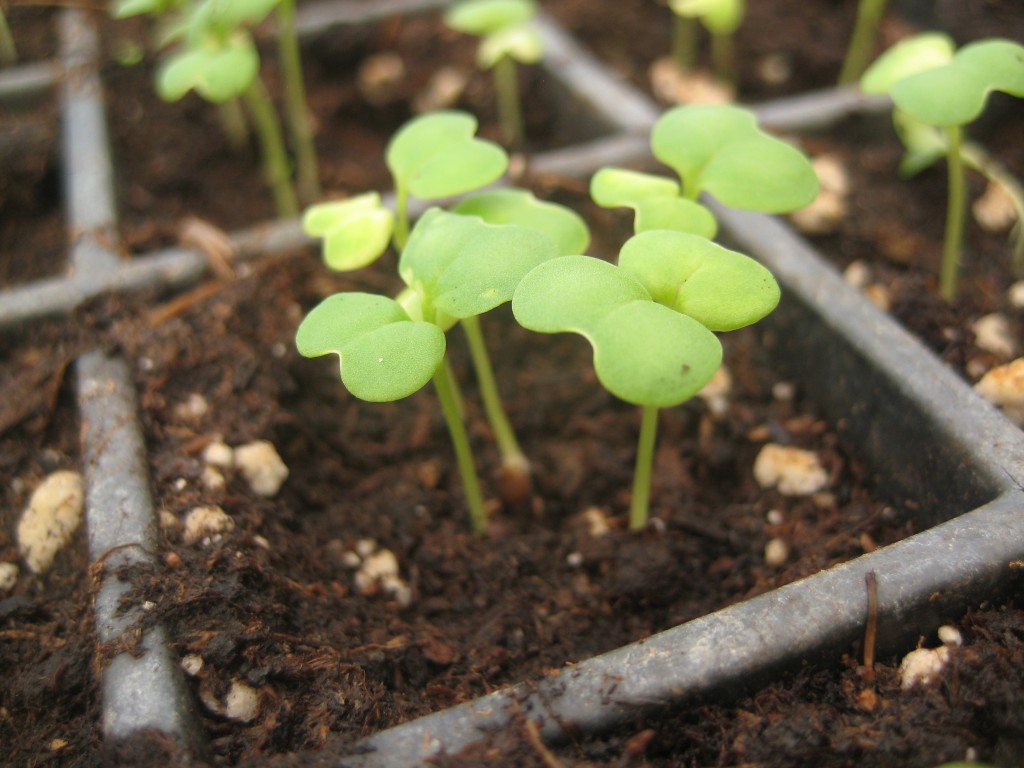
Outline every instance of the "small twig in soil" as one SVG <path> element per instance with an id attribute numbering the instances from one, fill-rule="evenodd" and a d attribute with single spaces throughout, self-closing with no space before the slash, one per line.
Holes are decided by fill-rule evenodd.
<path id="1" fill-rule="evenodd" d="M 868 602 L 868 613 L 864 640 L 863 659 L 865 670 L 865 680 L 870 683 L 874 683 L 874 663 L 878 618 L 878 601 L 877 578 L 873 570 L 865 573 L 865 583 L 867 588 Z"/>
<path id="2" fill-rule="evenodd" d="M 212 281 L 203 284 L 194 289 L 179 296 L 155 308 L 147 314 L 146 323 L 151 326 L 159 325 L 186 312 L 192 306 L 214 296 L 225 288 L 226 284 L 219 281 Z"/>
<path id="3" fill-rule="evenodd" d="M 544 763 L 549 768 L 563 768 L 563 764 L 547 747 L 543 742 L 536 722 L 527 718 L 524 722 L 524 726 L 528 741 Z"/>

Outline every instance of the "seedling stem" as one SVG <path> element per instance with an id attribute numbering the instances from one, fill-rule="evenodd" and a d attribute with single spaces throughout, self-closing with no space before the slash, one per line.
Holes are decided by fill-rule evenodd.
<path id="1" fill-rule="evenodd" d="M 946 128 L 948 144 L 947 162 L 948 174 L 948 206 L 940 283 L 940 294 L 950 302 L 956 298 L 959 263 L 959 257 L 962 246 L 967 206 L 966 183 L 962 154 L 963 128 L 957 124 Z"/>
<path id="2" fill-rule="evenodd" d="M 493 75 L 495 86 L 498 114 L 503 137 L 507 144 L 512 147 L 520 146 L 524 133 L 522 117 L 519 104 L 518 83 L 518 72 L 515 60 L 510 56 L 504 56 L 495 63 Z"/>
<path id="3" fill-rule="evenodd" d="M 248 142 L 249 132 L 245 116 L 238 99 L 231 99 L 218 104 L 217 109 L 223 131 L 233 150 L 240 152 L 245 148 Z"/>
<path id="4" fill-rule="evenodd" d="M 244 97 L 260 139 L 265 177 L 271 189 L 279 216 L 286 218 L 295 217 L 299 212 L 298 201 L 290 182 L 288 159 L 279 124 L 270 98 L 261 80 L 257 77 L 245 92 Z"/>
<path id="5" fill-rule="evenodd" d="M 696 18 L 688 17 L 673 13 L 673 59 L 681 71 L 690 71 L 695 67 L 697 60 L 697 52 L 699 24 Z"/>
<path id="6" fill-rule="evenodd" d="M 838 81 L 839 85 L 847 85 L 859 79 L 866 69 L 872 57 L 874 42 L 881 18 L 885 11 L 888 0 L 860 0 L 854 29 Z"/>
<path id="7" fill-rule="evenodd" d="M 321 196 L 317 159 L 308 111 L 297 35 L 295 28 L 295 0 L 280 0 L 277 10 L 278 34 L 278 46 L 282 76 L 284 81 L 285 111 L 295 152 L 296 174 L 296 187 L 300 198 L 307 204 L 317 201 Z"/>
<path id="8" fill-rule="evenodd" d="M 434 374 L 433 380 L 452 441 L 468 507 L 472 527 L 474 532 L 483 534 L 487 533 L 487 516 L 484 507 L 482 494 L 467 433 L 460 414 L 460 409 L 447 361 L 443 361 Z"/>
<path id="9" fill-rule="evenodd" d="M 633 531 L 641 530 L 647 525 L 649 514 L 649 503 L 654 454 L 656 442 L 659 408 L 655 406 L 642 406 L 641 410 L 642 414 L 634 476 L 632 496 L 629 518 L 629 528 Z"/>
<path id="10" fill-rule="evenodd" d="M 465 318 L 461 321 L 473 363 L 485 412 L 494 434 L 501 458 L 502 477 L 514 488 L 529 484 L 529 463 L 517 440 L 512 426 L 504 410 L 478 316 Z M 518 496 L 528 493 L 528 487 L 521 494 L 514 494 Z M 525 474 L 521 481 L 517 476 Z"/>
<path id="11" fill-rule="evenodd" d="M 714 72 L 719 81 L 735 88 L 736 82 L 736 72 L 733 33 L 712 33 L 711 38 L 711 55 Z"/>

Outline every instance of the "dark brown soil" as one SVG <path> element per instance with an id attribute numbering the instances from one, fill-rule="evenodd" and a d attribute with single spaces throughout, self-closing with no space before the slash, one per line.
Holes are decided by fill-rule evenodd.
<path id="1" fill-rule="evenodd" d="M 601 391 L 591 371 L 589 349 L 580 338 L 528 335 L 503 310 L 484 320 L 508 407 L 536 471 L 533 497 L 519 508 L 500 504 L 493 480 L 496 456 L 478 405 L 457 329 L 449 337 L 494 518 L 491 538 L 470 535 L 447 436 L 430 390 L 391 405 L 356 402 L 339 384 L 335 360 L 300 359 L 293 346 L 294 327 L 318 298 L 345 289 L 393 292 L 393 256 L 365 274 L 339 276 L 326 270 L 312 251 L 251 265 L 232 283 L 209 282 L 183 297 L 153 295 L 97 301 L 69 320 L 42 324 L 0 345 L 0 456 L 7 481 L 0 518 L 0 559 L 18 560 L 12 531 L 32 489 L 47 472 L 79 465 L 70 365 L 77 353 L 96 344 L 120 350 L 134 363 L 157 506 L 164 522 L 160 571 L 133 573 L 137 598 L 151 600 L 178 654 L 199 654 L 205 663 L 191 687 L 221 695 L 234 680 L 259 690 L 259 716 L 245 724 L 202 710 L 216 765 L 265 763 L 277 754 L 345 745 L 360 736 L 613 648 L 916 532 L 909 505 L 873 487 L 870 472 L 800 395 L 782 398 L 752 331 L 726 336 L 727 362 L 736 384 L 726 417 L 715 419 L 700 400 L 663 413 L 654 494 L 655 525 L 640 535 L 623 531 L 638 414 Z M 517 730 L 450 764 L 553 765 L 932 765 L 975 753 L 1004 767 L 1018 764 L 1024 726 L 1018 718 L 1023 622 L 1020 592 L 951 620 L 965 632 L 965 646 L 938 687 L 901 693 L 893 657 L 880 660 L 871 684 L 855 661 L 809 667 L 731 707 L 701 701 L 599 740 L 583 740 L 547 755 Z M 96 765 L 102 762 L 87 556 L 81 539 L 43 580 L 24 575 L 0 605 L 0 739 L 9 765 Z M 124 246 L 134 253 L 174 243 L 180 218 L 195 213 L 229 230 L 273 215 L 251 157 L 230 157 L 208 108 L 194 101 L 173 109 L 153 99 L 147 70 L 109 67 L 104 72 L 116 119 L 111 131 L 119 170 Z M 322 41 L 310 50 L 311 97 L 319 120 L 325 185 L 338 194 L 388 186 L 379 154 L 389 134 L 410 115 L 404 96 L 389 107 L 370 109 L 351 79 L 367 53 L 399 40 L 420 22 L 386 23 L 339 46 Z M 292 473 L 278 496 L 260 499 L 232 472 L 221 491 L 204 487 L 202 450 L 215 439 L 236 445 L 257 439 L 272 440 Z M 769 439 L 818 451 L 831 475 L 828 493 L 796 500 L 757 488 L 749 472 L 756 451 Z M 368 539 L 396 555 L 413 600 L 406 608 L 385 594 L 360 594 L 347 553 Z M 550 181 L 543 194 L 583 208 L 596 231 L 595 254 L 612 255 L 625 235 L 623 217 L 581 203 L 577 181 Z M 206 547 L 182 542 L 180 520 L 195 505 L 221 505 L 236 525 L 221 541 Z M 853 164 L 878 176 L 899 152 L 883 139 L 874 161 Z M 787 542 L 791 555 L 781 567 L 765 564 L 765 544 L 775 536 Z M 477 77 L 461 105 L 488 113 L 485 83 Z M 622 19 L 621 32 L 634 16 L 594 3 L 587 20 Z M 819 39 L 835 64 L 834 32 L 811 34 L 802 26 L 791 39 Z M 606 517 L 611 531 L 595 537 L 585 516 L 592 507 Z M 540 123 L 536 141 L 556 146 L 572 139 Z M 852 217 L 855 241 L 883 224 Z M 200 395 L 208 410 L 190 417 L 180 406 Z M 473 51 L 446 37 L 442 47 L 469 61 Z M 934 228 L 935 213 L 922 212 L 910 232 Z M 944 185 L 940 170 L 912 184 Z M 210 193 L 195 180 L 208 174 L 219 181 Z M 198 123 L 203 140 L 178 130 Z M 992 147 L 1012 145 L 1012 129 Z M 934 627 L 920 628 L 934 645 Z"/>

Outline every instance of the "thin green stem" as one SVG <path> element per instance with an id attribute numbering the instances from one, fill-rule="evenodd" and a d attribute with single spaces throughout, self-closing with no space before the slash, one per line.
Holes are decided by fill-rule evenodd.
<path id="1" fill-rule="evenodd" d="M 285 218 L 298 216 L 299 206 L 294 190 L 291 185 L 288 159 L 279 122 L 272 103 L 262 81 L 257 77 L 244 95 L 260 140 L 265 177 L 274 197 L 278 215 Z"/>
<path id="2" fill-rule="evenodd" d="M 436 370 L 433 380 L 452 441 L 468 507 L 472 528 L 477 533 L 485 534 L 489 525 L 470 444 L 465 427 L 460 415 L 449 370 L 445 360 Z"/>
<path id="3" fill-rule="evenodd" d="M 460 321 L 466 337 L 477 378 L 483 405 L 502 458 L 502 464 L 513 463 L 521 466 L 526 460 L 515 435 L 513 428 L 504 410 L 480 323 L 479 317 L 473 316 Z"/>
<path id="4" fill-rule="evenodd" d="M 249 129 L 239 99 L 233 98 L 217 105 L 221 125 L 231 147 L 236 152 L 240 152 L 248 145 L 249 135 Z"/>
<path id="5" fill-rule="evenodd" d="M 18 54 L 16 45 L 7 20 L 2 8 L 0 6 L 0 65 L 6 66 L 15 64 L 18 60 Z"/>
<path id="6" fill-rule="evenodd" d="M 711 39 L 711 51 L 713 67 L 716 77 L 720 82 L 735 88 L 737 79 L 736 74 L 734 43 L 733 36 L 730 32 L 726 34 L 712 34 Z"/>
<path id="7" fill-rule="evenodd" d="M 396 249 L 400 254 L 403 251 L 408 240 L 410 229 L 408 210 L 408 201 L 409 195 L 408 191 L 401 182 L 397 182 L 395 190 L 396 210 L 396 220 L 393 238 Z"/>
<path id="8" fill-rule="evenodd" d="M 940 294 L 949 301 L 956 299 L 959 263 L 962 246 L 967 207 L 966 182 L 962 150 L 962 129 L 959 125 L 947 127 L 948 204 L 940 281 Z"/>
<path id="9" fill-rule="evenodd" d="M 307 204 L 319 201 L 321 194 L 317 157 L 306 96 L 298 39 L 295 27 L 295 0 L 281 0 L 277 8 L 278 38 L 278 48 L 284 85 L 285 112 L 294 149 L 296 166 L 296 185 L 300 199 Z"/>
<path id="10" fill-rule="evenodd" d="M 497 103 L 499 121 L 504 139 L 507 145 L 511 147 L 517 147 L 521 145 L 524 137 L 524 131 L 519 99 L 517 66 L 515 60 L 508 56 L 503 56 L 494 65 L 493 73 Z"/>
<path id="11" fill-rule="evenodd" d="M 635 466 L 632 498 L 629 517 L 629 529 L 635 531 L 643 529 L 648 522 L 650 492 L 659 410 L 656 406 L 642 406 L 642 418 Z"/>
<path id="12" fill-rule="evenodd" d="M 698 37 L 699 27 L 698 21 L 694 18 L 682 16 L 673 12 L 672 51 L 672 56 L 678 68 L 683 71 L 690 71 L 695 67 L 697 60 Z"/>
<path id="13" fill-rule="evenodd" d="M 838 80 L 838 85 L 846 85 L 857 81 L 865 71 L 872 57 L 877 30 L 889 0 L 860 0 L 854 29 Z"/>

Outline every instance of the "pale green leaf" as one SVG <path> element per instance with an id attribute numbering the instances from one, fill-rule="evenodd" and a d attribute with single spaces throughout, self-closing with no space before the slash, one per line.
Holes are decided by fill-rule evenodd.
<path id="1" fill-rule="evenodd" d="M 592 257 L 577 255 L 569 255 L 546 261 L 526 274 L 515 291 L 512 302 L 512 310 L 517 321 L 525 328 L 543 333 L 574 332 L 589 336 L 598 321 L 614 308 L 635 300 L 650 301 L 650 295 L 640 283 L 612 264 Z"/>
<path id="2" fill-rule="evenodd" d="M 681 192 L 678 183 L 662 176 L 620 168 L 606 167 L 595 173 L 590 182 L 590 196 L 599 205 L 606 208 L 617 207 L 634 207 L 637 202 L 653 198 L 678 197 Z"/>
<path id="3" fill-rule="evenodd" d="M 892 85 L 891 94 L 894 104 L 914 118 L 931 125 L 944 126 L 965 125 L 975 120 L 983 110 L 989 94 L 993 91 L 1000 91 L 1016 96 L 1024 96 L 1024 46 L 1007 40 L 995 39 L 973 43 L 959 50 L 948 64 L 900 79 Z"/>
<path id="4" fill-rule="evenodd" d="M 479 188 L 494 181 L 504 173 L 508 163 L 507 154 L 498 145 L 474 137 L 478 121 L 473 116 L 458 111 L 439 111 L 416 118 L 406 124 L 392 139 L 387 148 L 386 163 L 396 180 L 396 184 L 422 199 L 435 199 L 459 194 Z"/>
<path id="5" fill-rule="evenodd" d="M 713 331 L 729 331 L 754 323 L 770 313 L 778 303 L 780 296 L 779 286 L 769 271 L 759 263 L 742 254 L 729 250 L 703 237 L 681 232 L 655 230 L 642 233 L 630 238 L 620 252 L 619 265 L 622 270 L 640 282 L 657 302 L 693 318 Z"/>
<path id="6" fill-rule="evenodd" d="M 860 87 L 863 92 L 870 94 L 889 94 L 894 83 L 911 75 L 945 65 L 952 60 L 955 48 L 952 39 L 944 33 L 931 32 L 921 34 L 902 40 L 881 54 L 868 68 L 861 77 Z"/>
<path id="7" fill-rule="evenodd" d="M 412 321 L 402 307 L 391 298 L 365 293 L 341 293 L 329 297 L 313 308 L 299 326 L 296 336 L 296 343 L 299 353 L 310 358 L 332 353 L 339 354 L 341 379 L 352 394 L 361 399 L 377 402 L 396 400 L 418 391 L 430 380 L 443 359 L 445 348 L 444 332 L 431 323 Z"/>
<path id="8" fill-rule="evenodd" d="M 543 58 L 544 50 L 543 41 L 538 32 L 531 26 L 524 24 L 495 32 L 486 36 L 479 45 L 476 56 L 477 66 L 484 70 L 492 68 L 500 60 L 507 57 L 522 64 L 535 64 Z"/>
<path id="9" fill-rule="evenodd" d="M 453 208 L 454 212 L 466 215 L 475 215 L 492 224 L 516 224 L 543 232 L 556 243 L 559 255 L 582 254 L 587 250 L 590 237 L 588 228 L 582 217 L 568 207 L 539 199 L 528 190 L 510 188 L 493 190 L 475 194 L 461 201 Z"/>
<path id="10" fill-rule="evenodd" d="M 694 319 L 654 302 L 639 300 L 626 303 L 612 310 L 595 325 L 588 336 L 594 349 L 594 365 L 597 376 L 608 391 L 625 401 L 638 405 L 661 407 L 675 406 L 693 397 L 712 377 L 722 362 L 722 347 L 714 334 Z"/>
<path id="11" fill-rule="evenodd" d="M 651 143 L 655 157 L 674 169 L 683 180 L 686 197 L 694 199 L 697 192 L 707 192 L 725 204 L 737 208 L 773 213 L 792 211 L 809 203 L 816 197 L 819 187 L 817 178 L 809 161 L 799 150 L 759 130 L 753 114 L 741 108 L 725 105 L 694 105 L 674 108 L 657 121 L 652 132 Z"/>
<path id="12" fill-rule="evenodd" d="M 480 36 L 489 35 L 508 27 L 521 24 L 531 18 L 536 12 L 536 3 L 532 0 L 464 0 L 457 3 L 444 14 L 444 21 L 451 28 L 464 33 Z"/>
<path id="13" fill-rule="evenodd" d="M 642 201 L 635 206 L 635 216 L 634 229 L 635 233 L 660 229 L 691 233 L 712 239 L 717 234 L 718 224 L 713 214 L 701 204 L 679 197 L 654 198 Z"/>

